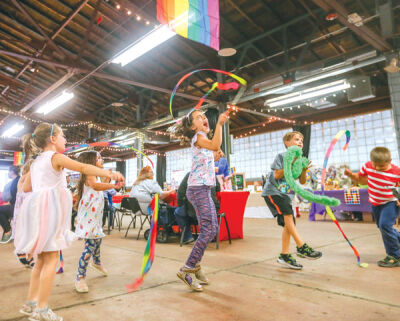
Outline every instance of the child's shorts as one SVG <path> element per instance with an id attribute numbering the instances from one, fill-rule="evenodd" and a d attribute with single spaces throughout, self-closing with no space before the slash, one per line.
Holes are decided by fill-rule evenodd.
<path id="1" fill-rule="evenodd" d="M 286 195 L 267 195 L 269 196 L 264 196 L 264 198 L 268 207 L 272 213 L 275 218 L 276 216 L 278 225 L 284 227 L 284 215 L 292 215 L 295 223 L 295 219 L 293 210 L 290 197 Z"/>

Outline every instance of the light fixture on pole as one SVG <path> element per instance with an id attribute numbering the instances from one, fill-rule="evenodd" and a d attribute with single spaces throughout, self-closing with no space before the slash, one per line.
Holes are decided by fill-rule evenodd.
<path id="1" fill-rule="evenodd" d="M 266 100 L 264 104 L 265 106 L 274 107 L 291 104 L 292 103 L 312 98 L 326 95 L 343 90 L 348 89 L 351 85 L 345 80 L 335 81 L 330 83 L 307 89 L 281 96 L 272 99 Z"/>
<path id="2" fill-rule="evenodd" d="M 177 34 L 166 25 L 162 25 L 144 36 L 129 46 L 121 52 L 114 57 L 111 61 L 112 63 L 121 64 L 122 67 L 134 60 L 138 58 L 159 45 L 176 35 Z"/>
<path id="3" fill-rule="evenodd" d="M 8 129 L 1 135 L 4 137 L 11 137 L 15 136 L 15 134 L 22 130 L 24 127 L 24 125 L 22 124 L 15 124 Z"/>
<path id="4" fill-rule="evenodd" d="M 74 94 L 70 92 L 64 91 L 62 93 L 46 103 L 39 108 L 36 112 L 38 113 L 42 113 L 45 115 L 62 105 L 74 97 Z"/>

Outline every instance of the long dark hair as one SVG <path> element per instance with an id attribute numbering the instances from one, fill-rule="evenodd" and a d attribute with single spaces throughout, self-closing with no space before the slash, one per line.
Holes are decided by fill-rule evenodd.
<path id="1" fill-rule="evenodd" d="M 85 151 L 87 152 L 82 152 L 79 156 L 77 160 L 82 163 L 88 164 L 96 166 L 98 152 L 94 151 Z M 82 197 L 84 186 L 86 179 L 87 175 L 82 173 L 81 172 L 79 181 L 77 187 L 77 201 L 75 204 L 75 209 L 77 210 L 79 206 L 80 201 Z"/>
<path id="2" fill-rule="evenodd" d="M 181 121 L 172 126 L 168 128 L 168 131 L 170 131 L 173 138 L 178 138 L 180 141 L 180 145 L 185 145 L 189 144 L 196 133 L 196 131 L 192 129 L 191 128 L 191 127 L 193 123 L 193 113 L 196 111 L 201 111 L 196 109 L 192 109 L 188 114 L 181 119 Z M 212 130 L 209 131 L 208 138 L 212 137 Z"/>

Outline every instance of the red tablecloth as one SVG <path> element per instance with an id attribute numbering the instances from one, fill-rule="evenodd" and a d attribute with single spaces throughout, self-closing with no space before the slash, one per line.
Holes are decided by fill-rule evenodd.
<path id="1" fill-rule="evenodd" d="M 114 204 L 122 203 L 121 202 L 123 197 L 124 198 L 129 197 L 129 194 L 125 194 L 127 195 L 116 195 L 112 197 L 112 200 Z"/>
<path id="2" fill-rule="evenodd" d="M 228 223 L 231 235 L 231 239 L 235 239 L 239 238 L 243 239 L 243 221 L 244 213 L 248 197 L 250 193 L 246 191 L 224 191 L 216 193 L 221 206 L 219 211 L 225 213 Z M 220 241 L 224 240 L 228 240 L 228 236 L 224 219 L 221 223 L 220 236 Z"/>

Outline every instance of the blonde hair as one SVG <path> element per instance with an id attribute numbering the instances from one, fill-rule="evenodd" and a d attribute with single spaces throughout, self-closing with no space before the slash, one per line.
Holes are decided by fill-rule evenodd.
<path id="1" fill-rule="evenodd" d="M 63 130 L 56 124 L 42 123 L 37 126 L 32 134 L 26 134 L 23 138 L 23 148 L 27 159 L 34 158 L 43 151 L 43 150 L 50 142 L 50 137 L 56 135 Z"/>
<path id="2" fill-rule="evenodd" d="M 137 178 L 133 185 L 137 185 L 142 181 L 146 180 L 147 179 L 151 179 L 153 174 L 152 168 L 150 166 L 146 166 L 141 169 Z"/>
<path id="3" fill-rule="evenodd" d="M 303 134 L 297 131 L 293 131 L 291 132 L 287 132 L 283 137 L 283 141 L 286 147 L 286 144 L 285 143 L 291 140 L 295 135 L 299 135 L 300 137 L 304 139 L 304 138 Z"/>
<path id="4" fill-rule="evenodd" d="M 25 161 L 25 163 L 22 168 L 22 175 L 23 175 L 27 174 L 30 170 L 30 168 L 34 160 L 35 159 L 31 158 Z"/>
<path id="5" fill-rule="evenodd" d="M 389 163 L 391 160 L 391 154 L 389 150 L 385 147 L 376 147 L 372 149 L 370 153 L 370 158 L 372 162 L 377 163 Z"/>

